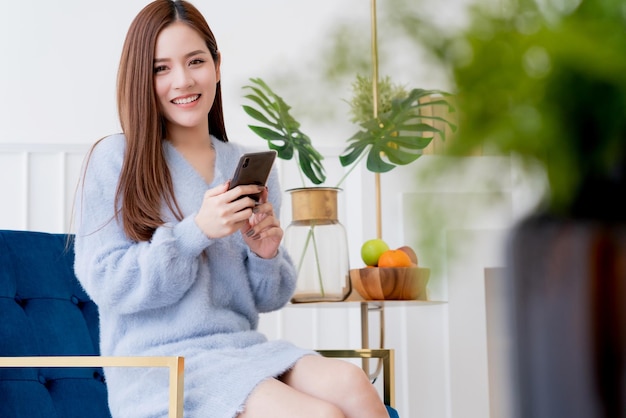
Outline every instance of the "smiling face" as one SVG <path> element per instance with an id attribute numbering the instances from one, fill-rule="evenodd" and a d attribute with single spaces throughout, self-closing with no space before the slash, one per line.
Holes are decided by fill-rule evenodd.
<path id="1" fill-rule="evenodd" d="M 154 86 L 160 109 L 166 120 L 167 132 L 170 137 L 181 131 L 195 130 L 208 133 L 208 114 L 214 102 L 216 91 L 216 85 L 220 78 L 219 63 L 214 61 L 204 40 L 196 31 L 183 22 L 177 21 L 162 30 L 156 39 L 154 66 Z"/>

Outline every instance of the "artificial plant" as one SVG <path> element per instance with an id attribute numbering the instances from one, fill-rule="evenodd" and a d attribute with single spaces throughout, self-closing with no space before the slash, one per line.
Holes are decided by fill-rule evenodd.
<path id="1" fill-rule="evenodd" d="M 305 176 L 315 185 L 325 182 L 326 176 L 322 161 L 323 157 L 313 146 L 309 137 L 300 130 L 300 124 L 289 112 L 291 108 L 280 96 L 273 92 L 267 84 L 260 78 L 250 78 L 252 84 L 243 87 L 251 91 L 244 97 L 256 104 L 258 108 L 243 104 L 244 111 L 250 116 L 265 126 L 249 125 L 250 129 L 267 142 L 270 149 L 276 150 L 279 158 L 290 161 L 296 154 L 301 174 Z"/>
<path id="2" fill-rule="evenodd" d="M 345 141 L 349 143 L 339 158 L 342 166 L 351 168 L 337 184 L 337 188 L 361 159 L 367 156 L 366 168 L 373 173 L 385 173 L 399 165 L 405 165 L 414 161 L 422 155 L 421 151 L 437 136 L 445 139 L 446 125 L 455 130 L 456 126 L 447 119 L 424 112 L 423 109 L 444 106 L 451 112 L 455 110 L 447 98 L 450 94 L 437 90 L 413 89 L 409 91 L 399 86 L 392 84 L 388 77 L 383 79 L 379 86 L 381 94 L 380 110 L 376 117 L 368 110 L 373 108 L 371 90 L 371 79 L 358 75 L 353 87 L 353 98 L 349 101 L 354 122 L 359 123 L 360 130 Z M 323 157 L 313 146 L 309 137 L 300 130 L 300 124 L 288 111 L 292 108 L 260 78 L 253 78 L 250 85 L 243 86 L 252 92 L 244 96 L 258 106 L 243 105 L 244 111 L 263 126 L 248 125 L 256 134 L 267 141 L 270 148 L 277 150 L 279 158 L 288 160 L 292 158 L 295 150 L 298 154 L 299 169 L 315 184 L 321 184 L 325 179 L 325 172 L 321 161 Z M 423 99 L 432 97 L 436 98 L 427 102 Z"/>

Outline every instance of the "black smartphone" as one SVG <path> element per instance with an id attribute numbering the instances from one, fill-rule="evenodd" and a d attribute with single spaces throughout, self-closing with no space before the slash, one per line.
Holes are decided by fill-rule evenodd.
<path id="1" fill-rule="evenodd" d="M 241 155 L 234 174 L 231 180 L 229 190 L 239 185 L 248 185 L 252 184 L 265 186 L 273 165 L 277 152 L 273 150 L 247 153 Z M 260 198 L 261 192 L 247 195 L 258 202 Z"/>

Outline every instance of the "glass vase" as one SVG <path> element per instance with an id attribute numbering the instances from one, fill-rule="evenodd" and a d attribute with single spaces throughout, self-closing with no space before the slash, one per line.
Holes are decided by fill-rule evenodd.
<path id="1" fill-rule="evenodd" d="M 349 258 L 346 232 L 337 215 L 337 194 L 340 189 L 325 187 L 312 187 L 287 190 L 291 194 L 292 212 L 292 220 L 285 231 L 285 247 L 292 258 L 297 270 L 297 287 L 292 299 L 292 303 L 334 301 L 344 301 L 351 292 L 351 285 L 349 275 Z"/>

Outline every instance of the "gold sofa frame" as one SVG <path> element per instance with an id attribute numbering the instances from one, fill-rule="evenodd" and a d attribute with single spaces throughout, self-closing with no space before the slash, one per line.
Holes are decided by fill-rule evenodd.
<path id="1" fill-rule="evenodd" d="M 169 409 L 168 418 L 183 418 L 184 368 L 184 358 L 175 356 L 167 357 L 118 357 L 96 356 L 38 356 L 34 357 L 0 357 L 0 367 L 26 368 L 29 367 L 167 367 L 169 370 Z"/>

